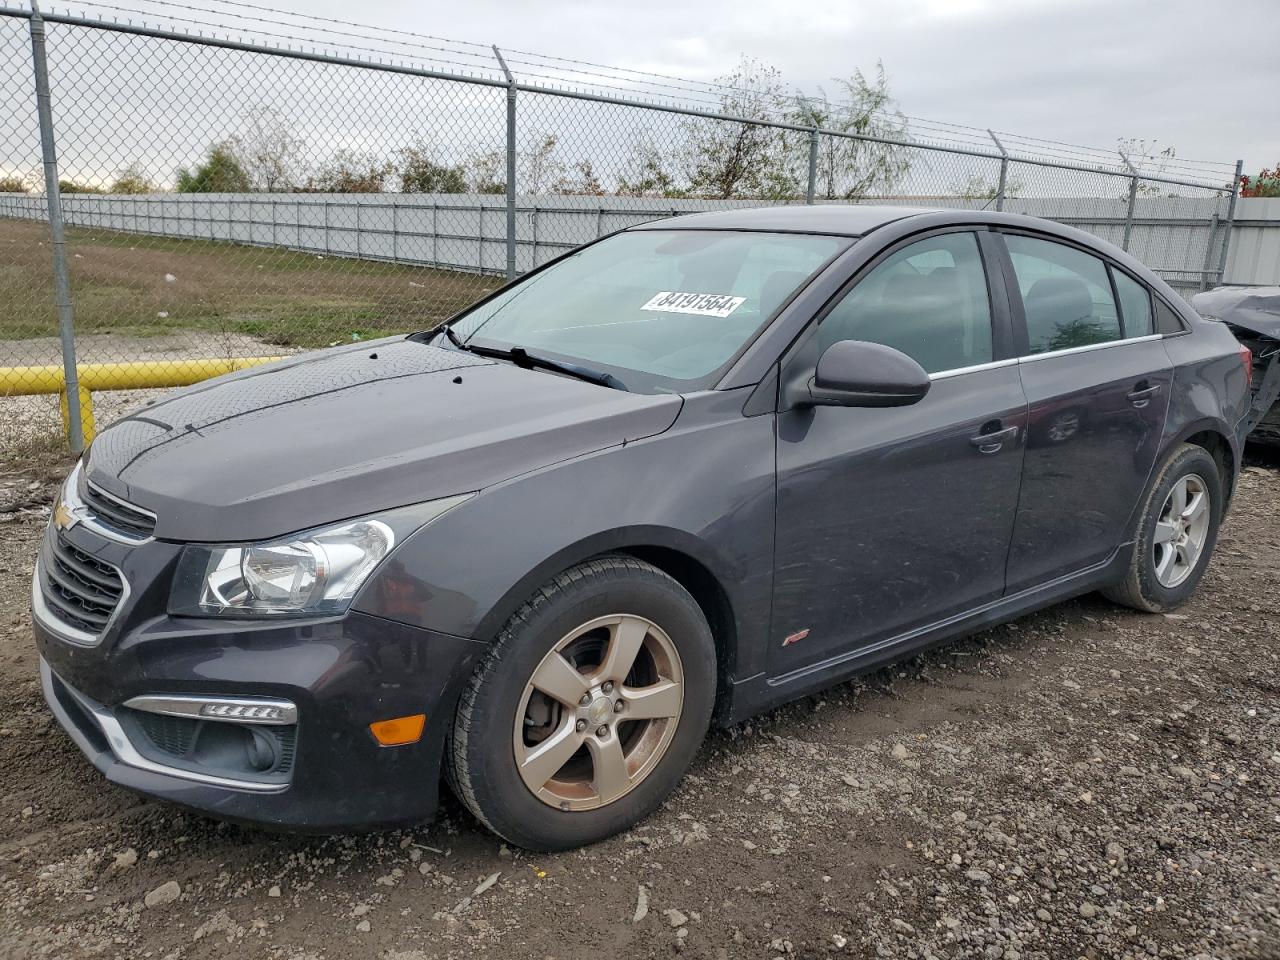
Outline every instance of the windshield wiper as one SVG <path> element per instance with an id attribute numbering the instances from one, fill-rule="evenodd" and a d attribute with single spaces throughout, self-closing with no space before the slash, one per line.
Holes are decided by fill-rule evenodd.
<path id="1" fill-rule="evenodd" d="M 509 360 L 522 368 L 531 369 L 538 368 L 571 376 L 584 381 L 626 392 L 627 388 L 620 380 L 611 374 L 586 366 L 557 360 L 528 352 L 524 347 L 515 346 L 508 349 L 492 348 L 467 344 L 462 348 L 477 355 Z"/>
<path id="2" fill-rule="evenodd" d="M 447 323 L 438 327 L 432 334 L 432 340 L 436 334 L 443 333 L 455 347 L 464 351 L 469 349 L 453 330 L 451 325 Z"/>
<path id="3" fill-rule="evenodd" d="M 621 380 L 611 374 L 586 366 L 557 360 L 528 352 L 524 347 L 516 346 L 507 349 L 479 346 L 466 342 L 459 338 L 450 325 L 445 324 L 438 328 L 456 348 L 480 356 L 507 360 L 522 368 L 531 369 L 542 369 L 568 375 L 584 381 L 628 392 Z"/>

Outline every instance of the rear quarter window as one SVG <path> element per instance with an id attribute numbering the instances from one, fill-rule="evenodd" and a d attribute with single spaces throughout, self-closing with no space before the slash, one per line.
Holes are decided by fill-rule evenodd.
<path id="1" fill-rule="evenodd" d="M 1187 326 L 1178 313 L 1159 298 L 1153 298 L 1155 306 L 1155 322 L 1157 332 L 1167 335 L 1186 332 Z"/>

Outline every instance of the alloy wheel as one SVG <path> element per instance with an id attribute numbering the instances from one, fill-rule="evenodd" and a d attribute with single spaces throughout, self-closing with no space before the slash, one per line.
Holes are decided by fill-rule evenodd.
<path id="1" fill-rule="evenodd" d="M 515 717 L 514 746 L 517 769 L 526 786 L 543 802 L 562 810 L 590 810 L 612 803 L 639 785 L 661 761 L 677 729 L 684 702 L 683 672 L 677 647 L 660 627 L 642 616 L 622 614 L 595 618 L 567 633 L 541 661 L 527 683 Z"/>
<path id="2" fill-rule="evenodd" d="M 1156 578 L 1166 588 L 1175 588 L 1189 577 L 1196 567 L 1204 547 L 1210 525 L 1210 496 L 1205 481 L 1197 474 L 1188 474 L 1176 482 L 1165 501 L 1156 524 L 1153 539 L 1153 555 Z"/>

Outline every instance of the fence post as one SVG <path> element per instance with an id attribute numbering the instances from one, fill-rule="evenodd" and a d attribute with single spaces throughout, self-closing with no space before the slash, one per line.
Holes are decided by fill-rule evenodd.
<path id="1" fill-rule="evenodd" d="M 516 103 L 517 91 L 514 77 L 508 68 L 498 48 L 494 45 L 492 49 L 507 80 L 506 149 L 506 276 L 509 281 L 514 279 L 517 273 L 516 258 L 516 138 L 517 134 L 516 111 Z"/>
<path id="2" fill-rule="evenodd" d="M 1127 252 L 1129 248 L 1134 218 L 1139 178 L 1138 172 L 1132 165 L 1127 157 L 1122 151 L 1118 153 L 1130 173 L 1130 181 L 1125 222 L 1122 245 L 1122 249 Z"/>
<path id="3" fill-rule="evenodd" d="M 1211 266 L 1214 246 L 1220 225 L 1219 214 L 1215 212 L 1210 221 L 1203 265 L 1200 275 L 1199 290 L 1204 291 L 1211 287 L 1210 278 L 1212 274 Z"/>
<path id="4" fill-rule="evenodd" d="M 1234 227 L 1234 220 L 1243 169 L 1243 160 L 1237 160 L 1233 182 L 1231 186 L 1227 213 L 1223 230 L 1223 238 L 1217 273 L 1217 285 L 1225 283 L 1225 271 L 1227 263 L 1231 237 Z"/>
<path id="5" fill-rule="evenodd" d="M 63 408 L 68 441 L 73 452 L 79 454 L 84 448 L 83 420 L 92 418 L 92 407 L 87 391 L 82 391 L 79 385 L 74 334 L 74 320 L 65 244 L 65 235 L 51 105 L 51 98 L 45 51 L 45 25 L 36 0 L 32 0 L 29 24 L 45 183 L 45 191 L 50 230 L 55 301 L 57 309 L 64 375 Z M 86 405 L 88 409 L 88 418 L 81 418 Z"/>
<path id="6" fill-rule="evenodd" d="M 806 204 L 813 205 L 815 201 L 817 167 L 820 135 L 817 127 L 813 127 L 809 132 L 808 175 L 806 197 Z"/>
<path id="7" fill-rule="evenodd" d="M 997 147 L 1001 155 L 999 177 L 995 199 L 995 208 L 998 212 L 1003 210 L 1007 186 L 1008 162 L 1009 164 L 1008 154 L 1000 140 L 991 129 L 987 129 L 988 134 Z"/>

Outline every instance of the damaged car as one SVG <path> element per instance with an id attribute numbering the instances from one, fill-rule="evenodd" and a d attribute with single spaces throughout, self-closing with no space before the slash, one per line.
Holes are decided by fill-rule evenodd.
<path id="1" fill-rule="evenodd" d="M 1253 369 L 1250 410 L 1243 428 L 1249 442 L 1280 448 L 1280 287 L 1224 286 L 1195 295 L 1190 304 L 1204 317 L 1222 321 L 1251 352 Z"/>

